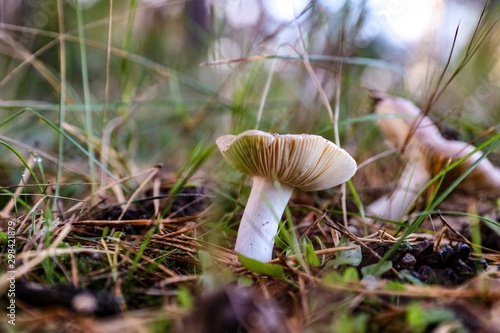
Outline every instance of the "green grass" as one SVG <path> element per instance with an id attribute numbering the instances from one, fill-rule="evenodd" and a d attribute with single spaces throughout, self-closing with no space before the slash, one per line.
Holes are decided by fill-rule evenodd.
<path id="1" fill-rule="evenodd" d="M 361 234 L 351 235 L 343 222 L 366 220 L 368 204 L 393 188 L 402 162 L 393 154 L 384 154 L 388 149 L 378 128 L 365 80 L 368 70 L 375 69 L 392 75 L 391 93 L 411 99 L 440 124 L 453 126 L 462 141 L 471 141 L 498 166 L 500 103 L 493 74 L 498 36 L 497 7 L 487 6 L 466 48 L 433 45 L 451 56 L 426 73 L 428 84 L 413 92 L 412 63 L 391 61 L 380 51 L 382 41 L 374 40 L 364 48 L 355 46 L 366 11 L 356 12 L 347 5 L 335 14 L 312 2 L 296 22 L 277 27 L 276 35 L 264 30 L 240 31 L 232 29 L 222 11 L 211 12 L 212 26 L 204 26 L 185 13 L 175 15 L 157 8 L 148 8 L 142 1 L 99 1 L 89 9 L 77 0 L 74 6 L 61 0 L 48 7 L 27 5 L 26 17 L 47 17 L 45 24 L 10 22 L 3 27 L 8 37 L 0 40 L 0 214 L 0 278 L 5 277 L 8 248 L 8 224 L 16 224 L 16 257 L 17 279 L 35 282 L 47 287 L 64 284 L 106 293 L 119 299 L 128 326 L 120 319 L 111 319 L 114 330 L 170 331 L 191 325 L 204 306 L 203 297 L 228 285 L 252 288 L 251 300 L 270 299 L 283 316 L 280 320 L 300 332 L 426 331 L 452 324 L 459 331 L 468 328 L 456 310 L 457 303 L 490 311 L 500 291 L 493 287 L 497 273 L 481 273 L 466 291 L 458 287 L 427 286 L 414 277 L 389 282 L 380 275 L 395 269 L 389 258 L 404 246 L 412 246 L 423 233 L 436 242 L 441 230 L 432 230 L 430 219 L 468 220 L 472 223 L 470 240 L 475 256 L 484 255 L 492 267 L 498 267 L 498 252 L 482 248 L 482 223 L 498 234 L 499 199 L 467 198 L 468 206 L 455 202 L 456 186 L 473 170 L 479 160 L 447 187 L 426 195 L 428 200 L 411 213 L 408 221 L 383 221 L 376 227 L 361 223 Z M 339 143 L 364 165 L 346 186 L 316 193 L 295 192 L 282 220 L 275 244 L 280 257 L 267 265 L 236 256 L 232 250 L 239 222 L 249 194 L 249 181 L 223 161 L 214 144 L 217 136 L 257 128 L 270 132 L 318 134 Z M 17 307 L 17 328 L 49 332 L 66 320 L 76 325 L 87 320 L 97 331 L 106 330 L 108 323 L 101 318 L 22 306 Z M 394 244 L 375 264 L 358 270 L 349 263 L 359 263 L 360 252 L 377 242 Z M 229 37 L 241 50 L 241 59 L 228 59 L 222 51 L 209 58 L 219 37 Z M 302 36 L 278 48 L 282 32 L 300 28 Z M 431 183 L 439 183 L 461 160 L 434 174 Z M 445 242 L 457 242 L 461 238 L 453 233 L 445 235 Z M 4 278 L 0 283 L 2 294 L 9 287 Z M 13 331 L 4 319 L 0 327 Z M 476 318 L 482 328 L 489 324 Z"/>

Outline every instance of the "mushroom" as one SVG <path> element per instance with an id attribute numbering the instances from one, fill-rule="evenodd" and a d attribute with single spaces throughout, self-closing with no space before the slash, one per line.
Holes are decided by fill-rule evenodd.
<path id="1" fill-rule="evenodd" d="M 377 200 L 367 207 L 367 211 L 373 215 L 390 220 L 400 220 L 411 207 L 417 196 L 433 177 L 443 170 L 446 166 L 459 160 L 470 154 L 471 155 L 456 167 L 447 172 L 442 181 L 442 186 L 447 187 L 461 174 L 465 172 L 473 163 L 480 159 L 483 153 L 479 151 L 471 154 L 476 148 L 468 143 L 454 140 L 448 140 L 442 137 L 437 126 L 410 101 L 381 94 L 373 95 L 377 101 L 374 113 L 385 116 L 378 120 L 379 127 L 388 140 L 400 151 L 407 162 L 397 186 L 393 193 Z M 475 168 L 456 188 L 471 195 L 493 193 L 497 194 L 500 190 L 500 169 L 493 166 L 489 160 L 484 158 L 477 164 Z"/>
<path id="2" fill-rule="evenodd" d="M 330 188 L 345 182 L 353 176 L 357 167 L 355 160 L 344 150 L 320 136 L 304 134 L 300 135 L 285 135 L 271 134 L 258 130 L 250 130 L 237 135 L 225 135 L 218 138 L 216 143 L 226 161 L 240 171 L 253 177 L 253 182 L 251 191 L 239 228 L 235 247 L 235 251 L 245 256 L 264 262 L 272 259 L 272 251 L 280 220 L 294 188 L 306 191 L 316 191 Z"/>

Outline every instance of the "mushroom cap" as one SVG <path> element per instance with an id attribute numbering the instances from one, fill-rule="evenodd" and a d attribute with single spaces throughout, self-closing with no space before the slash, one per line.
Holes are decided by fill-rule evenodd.
<path id="1" fill-rule="evenodd" d="M 386 116 L 386 118 L 382 118 L 377 121 L 384 134 L 397 148 L 401 148 L 407 144 L 411 144 L 412 139 L 418 140 L 421 144 L 435 146 L 439 144 L 443 144 L 446 140 L 441 135 L 437 127 L 430 118 L 424 115 L 418 107 L 414 105 L 411 101 L 401 98 L 378 95 L 378 101 L 375 110 L 377 114 Z"/>
<path id="2" fill-rule="evenodd" d="M 320 136 L 305 134 L 296 135 L 288 134 L 284 135 L 272 134 L 257 130 L 250 130 L 237 135 L 225 135 L 218 138 L 216 142 L 225 160 L 231 165 L 242 172 L 252 176 L 268 177 L 304 191 L 313 191 L 327 189 L 343 183 L 350 179 L 355 174 L 357 165 L 354 159 L 343 149 Z"/>

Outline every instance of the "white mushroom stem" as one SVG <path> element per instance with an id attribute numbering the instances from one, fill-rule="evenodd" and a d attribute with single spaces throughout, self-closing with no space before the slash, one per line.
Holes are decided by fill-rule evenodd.
<path id="1" fill-rule="evenodd" d="M 411 207 L 412 203 L 417 199 L 419 193 L 431 179 L 431 176 L 427 170 L 421 159 L 417 159 L 410 162 L 408 162 L 401 176 L 396 189 L 392 192 L 390 196 L 384 196 L 370 204 L 367 210 L 370 214 L 390 220 L 396 221 L 401 219 Z"/>
<path id="2" fill-rule="evenodd" d="M 272 259 L 272 252 L 274 244 L 274 238 L 277 233 L 279 222 L 293 191 L 293 187 L 279 182 L 275 183 L 272 179 L 264 177 L 254 176 L 253 183 L 249 199 L 242 218 L 239 228 L 235 248 L 236 252 L 259 261 L 266 262 Z"/>

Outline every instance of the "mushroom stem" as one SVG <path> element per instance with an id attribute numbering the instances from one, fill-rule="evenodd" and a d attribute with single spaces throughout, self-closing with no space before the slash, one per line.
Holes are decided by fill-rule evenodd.
<path id="1" fill-rule="evenodd" d="M 279 222 L 293 191 L 293 187 L 282 183 L 276 182 L 269 178 L 264 177 L 254 176 L 253 183 L 248 202 L 243 215 L 239 228 L 235 247 L 235 251 L 245 256 L 264 262 L 266 262 L 272 259 L 272 251 L 274 244 L 274 238 L 278 230 Z"/>
<path id="2" fill-rule="evenodd" d="M 412 203 L 416 200 L 418 194 L 425 186 L 429 182 L 431 178 L 423 163 L 423 156 L 422 159 L 418 159 L 408 162 L 403 172 L 396 188 L 390 196 L 384 196 L 373 202 L 367 207 L 367 211 L 371 214 L 375 216 L 394 221 L 399 221 L 407 212 L 411 207 Z"/>

